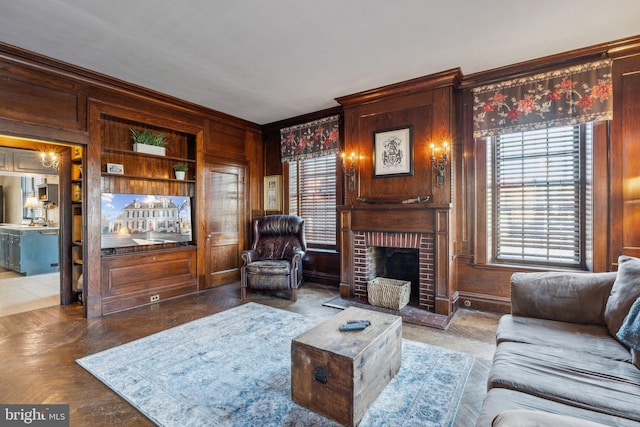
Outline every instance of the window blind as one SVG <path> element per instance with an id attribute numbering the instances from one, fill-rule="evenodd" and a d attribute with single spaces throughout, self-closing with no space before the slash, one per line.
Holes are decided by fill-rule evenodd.
<path id="1" fill-rule="evenodd" d="M 492 227 L 494 256 L 497 262 L 516 262 L 575 267 L 581 267 L 584 261 L 585 177 L 585 153 L 586 137 L 591 135 L 590 126 L 576 125 L 499 135 L 494 138 L 493 194 L 489 196 L 493 204 Z M 585 135 L 588 126 L 590 135 Z"/>
<path id="2" fill-rule="evenodd" d="M 336 179 L 337 155 L 331 154 L 325 156 L 303 159 L 290 163 L 289 174 L 289 212 L 305 219 L 305 235 L 309 246 L 328 245 L 336 245 Z"/>

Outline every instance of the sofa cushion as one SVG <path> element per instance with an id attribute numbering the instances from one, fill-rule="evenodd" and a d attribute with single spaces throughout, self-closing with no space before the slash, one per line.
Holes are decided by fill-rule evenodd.
<path id="1" fill-rule="evenodd" d="M 590 324 L 605 324 L 604 315 L 606 305 L 616 276 L 616 272 L 598 273 L 541 272 L 543 273 L 514 273 L 511 278 L 511 314 L 526 317 L 533 317 L 566 322 Z"/>
<path id="2" fill-rule="evenodd" d="M 291 262 L 288 260 L 261 260 L 250 263 L 246 266 L 246 270 L 248 274 L 273 275 L 289 275 L 291 271 Z"/>
<path id="3" fill-rule="evenodd" d="M 488 380 L 488 388 L 507 388 L 527 393 L 543 398 L 589 410 L 604 412 L 617 416 L 640 421 L 640 370 L 636 369 L 631 363 L 618 361 L 564 348 L 509 342 L 502 342 L 497 347 Z"/>
<path id="4" fill-rule="evenodd" d="M 605 320 L 611 335 L 615 337 L 630 309 L 632 305 L 640 296 L 640 259 L 622 255 L 618 259 L 618 272 L 606 305 L 605 314 Z"/>
<path id="5" fill-rule="evenodd" d="M 489 427 L 499 414 L 509 410 L 519 409 L 544 411 L 549 413 L 573 417 L 611 426 L 640 427 L 640 422 L 603 413 L 591 411 L 573 406 L 560 403 L 513 390 L 500 388 L 490 389 L 485 398 L 479 416 L 476 422 L 476 427 Z"/>
<path id="6" fill-rule="evenodd" d="M 608 427 L 604 424 L 590 421 L 581 418 L 565 415 L 552 414 L 544 411 L 520 409 L 502 411 L 493 421 L 492 427 Z"/>
<path id="7" fill-rule="evenodd" d="M 631 354 L 629 350 L 610 335 L 606 326 L 601 325 L 576 324 L 535 318 L 506 315 L 500 319 L 496 334 L 497 342 L 517 342 L 563 348 L 592 354 L 611 359 L 631 362 Z"/>

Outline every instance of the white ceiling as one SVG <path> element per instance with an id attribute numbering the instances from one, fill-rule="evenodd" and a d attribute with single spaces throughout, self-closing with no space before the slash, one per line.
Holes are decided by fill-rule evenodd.
<path id="1" fill-rule="evenodd" d="M 337 105 L 334 98 L 458 67 L 464 75 L 640 34 L 640 1 L 634 0 L 362 0 L 0 0 L 0 41 L 48 56 L 260 124 L 273 122 Z"/>

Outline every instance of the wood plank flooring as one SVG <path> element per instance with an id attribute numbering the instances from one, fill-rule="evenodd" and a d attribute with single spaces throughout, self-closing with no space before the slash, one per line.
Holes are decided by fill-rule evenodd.
<path id="1" fill-rule="evenodd" d="M 240 305 L 239 285 L 235 284 L 222 286 L 193 295 L 178 298 L 96 319 L 83 319 L 81 305 L 50 307 L 29 312 L 0 317 L 0 403 L 38 404 L 57 403 L 70 404 L 71 426 L 149 426 L 153 424 L 133 407 L 75 363 L 76 359 L 218 312 Z M 500 315 L 460 309 L 454 316 L 447 331 L 405 323 L 402 328 L 404 337 L 474 354 L 476 358 L 456 420 L 456 426 L 474 426 L 486 389 L 486 379 L 495 347 L 495 332 Z M 320 320 L 333 316 L 340 310 L 321 305 L 338 295 L 338 288 L 307 283 L 298 291 L 298 300 L 295 304 L 288 300 L 289 292 L 271 293 L 248 290 L 248 300 L 314 317 Z"/>

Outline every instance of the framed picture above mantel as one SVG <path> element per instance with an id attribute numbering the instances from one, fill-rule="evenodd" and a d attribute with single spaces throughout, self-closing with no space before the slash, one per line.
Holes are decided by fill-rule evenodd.
<path id="1" fill-rule="evenodd" d="M 413 153 L 412 126 L 406 126 L 397 128 L 380 130 L 373 132 L 374 153 L 374 178 L 409 176 L 413 176 Z"/>

